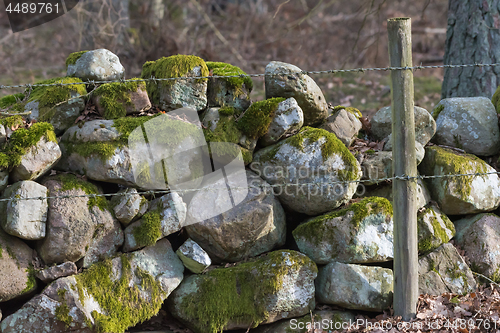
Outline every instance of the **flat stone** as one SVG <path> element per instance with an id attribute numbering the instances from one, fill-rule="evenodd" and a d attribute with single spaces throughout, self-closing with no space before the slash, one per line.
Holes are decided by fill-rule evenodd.
<path id="1" fill-rule="evenodd" d="M 71 262 L 66 262 L 55 266 L 51 266 L 43 269 L 36 272 L 36 277 L 43 282 L 47 284 L 59 278 L 73 275 L 77 274 L 77 267 L 75 263 Z"/>

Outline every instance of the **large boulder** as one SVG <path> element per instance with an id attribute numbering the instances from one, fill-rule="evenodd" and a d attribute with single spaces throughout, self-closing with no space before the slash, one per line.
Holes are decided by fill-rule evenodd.
<path id="1" fill-rule="evenodd" d="M 208 86 L 207 90 L 208 102 L 208 107 L 232 107 L 236 110 L 238 115 L 249 107 L 251 103 L 250 98 L 250 94 L 253 88 L 253 80 L 248 76 L 238 67 L 226 63 L 218 62 L 206 62 L 207 67 L 213 76 L 232 76 L 227 78 L 213 78 L 208 81 Z"/>
<path id="2" fill-rule="evenodd" d="M 431 204 L 419 210 L 417 214 L 418 242 L 418 249 L 419 253 L 427 253 L 437 248 L 441 245 L 450 241 L 455 235 L 455 226 L 447 216 L 443 213 L 440 210 L 435 204 Z"/>
<path id="3" fill-rule="evenodd" d="M 349 201 L 355 193 L 358 182 L 361 177 L 361 170 L 358 162 L 341 141 L 337 139 L 335 135 L 324 130 L 308 127 L 304 127 L 299 133 L 276 144 L 260 150 L 254 155 L 250 168 L 274 187 L 276 195 L 283 204 L 292 210 L 310 215 L 318 215 L 329 211 Z"/>
<path id="4" fill-rule="evenodd" d="M 475 271 L 488 277 L 496 282 L 500 282 L 500 217 L 491 213 L 486 214 L 484 213 L 471 216 L 455 221 L 457 233 L 455 239 L 457 245 L 464 251 L 466 256 L 470 260 L 471 268 Z"/>
<path id="5" fill-rule="evenodd" d="M 223 198 L 216 193 L 202 190 L 195 194 L 192 201 L 188 208 L 188 218 L 189 224 L 185 228 L 190 237 L 202 247 L 211 257 L 215 262 L 234 262 L 261 254 L 284 244 L 286 236 L 286 224 L 284 211 L 280 203 L 275 197 L 269 184 L 250 171 L 246 171 L 246 181 L 252 188 L 234 207 L 230 207 L 226 210 L 221 209 L 221 213 L 207 219 L 203 219 L 203 214 L 224 203 Z M 232 186 L 237 185 L 229 179 L 228 185 Z M 224 184 L 215 183 L 220 186 Z"/>
<path id="6" fill-rule="evenodd" d="M 485 162 L 477 157 L 472 155 L 459 153 L 449 149 L 436 146 L 426 147 L 426 152 L 425 157 L 419 167 L 421 174 L 427 176 L 439 176 L 436 178 L 425 179 L 433 198 L 439 205 L 444 213 L 450 215 L 458 215 L 469 214 L 493 210 L 497 208 L 500 204 L 500 179 L 493 168 Z M 455 175 L 481 173 L 489 173 L 493 172 L 492 174 L 477 176 L 452 176 Z"/>
<path id="7" fill-rule="evenodd" d="M 30 112 L 29 118 L 38 121 L 49 122 L 53 127 L 56 134 L 59 135 L 74 124 L 76 120 L 85 107 L 85 100 L 84 98 L 87 93 L 85 85 L 80 79 L 76 78 L 64 77 L 66 78 L 56 78 L 38 82 L 37 84 L 50 86 L 36 86 L 30 94 L 29 99 L 23 103 L 25 112 Z"/>
<path id="8" fill-rule="evenodd" d="M 184 107 L 189 107 L 199 111 L 204 109 L 207 105 L 207 78 L 202 79 L 171 80 L 159 81 L 147 81 L 147 91 L 152 103 L 159 106 L 163 110 L 168 111 Z M 209 73 L 206 63 L 201 58 L 191 55 L 174 55 L 169 57 L 164 57 L 155 61 L 148 61 L 143 65 L 141 77 L 145 79 L 155 78 L 159 79 L 183 77 L 207 77 Z"/>
<path id="9" fill-rule="evenodd" d="M 318 264 L 326 264 L 333 261 L 348 263 L 366 263 L 390 261 L 393 257 L 393 221 L 392 216 L 393 212 L 391 203 L 386 198 L 369 197 L 342 209 L 313 218 L 298 226 L 293 232 L 293 236 L 301 252 L 307 255 Z"/>
<path id="10" fill-rule="evenodd" d="M 326 120 L 319 128 L 324 129 L 334 134 L 348 147 L 353 143 L 362 127 L 362 124 L 360 120 L 362 116 L 361 112 L 357 108 L 349 107 L 338 106 L 334 108 L 332 113 Z"/>
<path id="11" fill-rule="evenodd" d="M 66 60 L 67 74 L 68 77 L 77 77 L 85 81 L 103 81 L 124 79 L 125 69 L 121 64 L 118 56 L 106 49 L 97 49 L 90 51 L 81 51 L 70 54 Z"/>
<path id="12" fill-rule="evenodd" d="M 121 332 L 156 315 L 160 309 L 163 302 L 183 279 L 183 265 L 173 251 L 168 240 L 162 240 L 154 246 L 129 254 L 120 256 L 94 265 L 82 273 L 77 275 L 58 279 L 44 289 L 42 293 L 29 301 L 20 309 L 3 320 L 0 327 L 3 333 L 55 333 L 78 332 L 82 333 L 105 332 Z"/>
<path id="13" fill-rule="evenodd" d="M 47 221 L 46 237 L 37 244 L 37 251 L 46 264 L 61 263 L 68 261 L 76 262 L 82 258 L 85 267 L 100 259 L 113 256 L 118 248 L 123 244 L 123 233 L 118 222 L 112 216 L 107 207 L 107 201 L 103 196 L 91 198 L 85 195 L 100 194 L 99 189 L 93 184 L 79 179 L 72 175 L 59 175 L 45 180 L 43 184 L 47 187 L 52 198 L 48 199 L 49 211 Z M 62 196 L 72 196 L 67 198 Z"/>
<path id="14" fill-rule="evenodd" d="M 158 240 L 180 230 L 184 226 L 186 217 L 186 205 L 178 194 L 173 192 L 156 199 L 151 202 L 148 210 L 141 219 L 127 226 L 124 232 L 125 236 L 125 240 L 123 248 L 123 252 L 129 252 L 145 246 L 153 245 Z"/>
<path id="15" fill-rule="evenodd" d="M 285 250 L 272 252 L 254 261 L 242 263 L 230 268 L 219 268 L 202 275 L 192 275 L 186 278 L 167 300 L 167 304 L 170 312 L 197 333 L 215 333 L 226 329 L 247 328 L 284 319 L 305 315 L 315 308 L 314 289 L 314 280 L 317 274 L 316 265 L 304 255 L 294 251 Z"/>
<path id="16" fill-rule="evenodd" d="M 33 250 L 21 240 L 15 237 L 9 235 L 0 229 L 0 302 L 4 302 L 13 299 L 32 293 L 37 289 L 37 283 L 34 275 L 35 273 L 33 266 Z"/>
<path id="17" fill-rule="evenodd" d="M 419 266 L 418 270 L 419 274 L 419 294 L 440 295 L 444 293 L 463 294 L 475 291 L 476 287 L 476 282 L 471 271 L 464 260 L 452 244 L 445 243 L 435 250 L 420 258 L 418 262 Z"/>
<path id="18" fill-rule="evenodd" d="M 51 125 L 46 123 L 36 123 L 28 129 L 21 128 L 15 131 L 12 135 L 4 150 L 10 157 L 10 165 L 11 169 L 9 177 L 10 181 L 15 182 L 25 180 L 34 180 L 42 176 L 50 170 L 59 160 L 61 156 L 61 151 Z"/>
<path id="19" fill-rule="evenodd" d="M 316 296 L 319 303 L 326 304 L 334 304 L 349 309 L 371 311 L 382 311 L 388 308 L 392 304 L 393 292 L 393 274 L 392 270 L 386 268 L 371 266 L 365 266 L 332 262 L 327 265 L 319 268 L 318 277 L 316 281 Z"/>
<path id="20" fill-rule="evenodd" d="M 44 186 L 32 181 L 22 181 L 14 184 L 6 189 L 1 198 L 10 200 L 0 202 L 0 209 L 3 213 L 0 217 L 0 223 L 4 231 L 11 235 L 28 240 L 37 240 L 45 237 L 48 206 L 47 199 L 32 199 L 26 200 L 26 198 L 46 197 L 48 189 Z"/>
<path id="21" fill-rule="evenodd" d="M 426 109 L 416 106 L 414 107 L 415 131 L 415 140 L 424 146 L 429 142 L 436 132 L 436 123 L 431 114 Z M 384 107 L 377 111 L 370 121 L 372 135 L 378 140 L 388 139 L 390 142 L 389 136 L 392 132 L 392 106 Z"/>
<path id="22" fill-rule="evenodd" d="M 294 97 L 304 114 L 304 125 L 307 126 L 320 123 L 326 119 L 328 115 L 328 106 L 325 98 L 321 90 L 314 80 L 306 74 L 303 74 L 301 69 L 296 66 L 286 63 L 276 61 L 272 61 L 266 66 L 265 73 L 265 82 L 266 98 L 280 97 L 287 98 Z"/>
<path id="23" fill-rule="evenodd" d="M 467 97 L 465 98 L 449 98 L 441 100 L 436 106 L 433 113 L 434 118 L 436 119 L 437 129 L 433 142 L 443 145 L 450 146 L 462 149 L 469 153 L 481 156 L 490 156 L 499 152 L 500 148 L 500 132 L 497 119 L 497 114 L 495 108 L 490 100 L 485 97 Z"/>
<path id="24" fill-rule="evenodd" d="M 91 99 L 96 106 L 99 113 L 106 119 L 116 119 L 131 114 L 138 113 L 151 109 L 151 104 L 146 89 L 146 85 L 144 81 L 138 81 L 138 79 L 134 81 L 106 83 L 100 86 L 92 93 Z"/>

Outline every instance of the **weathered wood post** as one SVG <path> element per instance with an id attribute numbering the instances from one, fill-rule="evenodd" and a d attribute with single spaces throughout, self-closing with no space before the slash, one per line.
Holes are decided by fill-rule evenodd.
<path id="1" fill-rule="evenodd" d="M 394 314 L 402 317 L 405 322 L 415 317 L 418 298 L 418 252 L 417 229 L 416 184 L 416 178 L 411 179 L 397 179 L 393 180 L 394 238 L 394 296 L 393 300 Z M 413 74 L 411 69 L 391 70 L 392 114 L 393 161 L 393 171 L 395 176 L 409 177 L 415 177 L 417 173 L 415 146 L 414 111 L 414 97 Z M 388 20 L 390 67 L 412 67 L 411 31 L 411 18 L 396 18 Z"/>

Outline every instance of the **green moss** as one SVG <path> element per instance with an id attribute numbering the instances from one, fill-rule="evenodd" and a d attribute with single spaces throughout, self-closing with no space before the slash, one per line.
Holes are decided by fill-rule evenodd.
<path id="1" fill-rule="evenodd" d="M 437 119 L 437 118 L 442 110 L 444 109 L 444 105 L 440 104 L 438 105 L 437 105 L 434 109 L 432 113 L 433 118 L 436 119 Z"/>
<path id="2" fill-rule="evenodd" d="M 455 232 L 455 228 L 453 224 L 446 215 L 442 214 L 439 217 L 436 213 L 435 209 L 431 206 L 430 206 L 419 213 L 418 224 L 418 234 L 419 238 L 418 245 L 418 249 L 419 253 L 426 253 L 431 251 L 435 249 L 441 245 L 450 241 L 451 237 L 450 238 L 446 232 L 446 228 L 451 231 L 453 236 Z M 430 233 L 427 228 L 422 228 L 421 225 L 424 217 L 427 217 L 433 229 L 433 233 Z M 439 223 L 438 217 L 442 220 L 445 225 L 445 228 L 442 227 L 441 223 Z"/>
<path id="3" fill-rule="evenodd" d="M 151 77 L 160 78 L 168 78 L 183 77 L 194 68 L 199 66 L 201 69 L 201 76 L 205 77 L 208 76 L 209 72 L 205 62 L 199 57 L 191 55 L 176 55 L 168 57 L 164 57 L 155 61 L 146 62 L 143 66 L 141 78 L 146 79 L 150 79 Z M 159 92 L 161 87 L 167 87 L 173 84 L 176 81 L 167 81 L 158 81 L 160 82 L 148 81 L 146 85 L 148 94 L 152 103 L 158 105 L 160 101 L 160 94 Z M 208 79 L 199 79 L 205 81 Z"/>
<path id="4" fill-rule="evenodd" d="M 130 255 L 120 255 L 121 267 L 121 271 L 116 279 L 112 279 L 114 275 L 112 267 L 112 263 L 110 259 L 93 265 L 86 271 L 75 276 L 77 289 L 83 306 L 86 299 L 85 292 L 92 296 L 98 302 L 103 314 L 92 311 L 92 316 L 94 320 L 93 330 L 99 333 L 122 333 L 128 328 L 144 321 L 152 317 L 160 310 L 164 296 L 161 286 L 151 275 L 144 271 L 137 269 L 135 273 L 136 278 L 141 280 L 139 285 L 130 283 L 134 275 L 131 268 L 130 259 Z M 148 291 L 151 296 L 144 300 L 144 291 Z M 86 320 L 87 326 L 92 327 L 91 322 Z"/>
<path id="5" fill-rule="evenodd" d="M 352 114 L 358 118 L 359 118 L 363 117 L 362 113 L 356 108 L 352 107 L 347 107 L 340 105 L 339 105 L 332 108 L 332 112 L 335 112 L 343 109 Z"/>
<path id="6" fill-rule="evenodd" d="M 371 155 L 375 154 L 375 150 L 371 149 L 370 149 L 366 151 L 365 154 L 370 155 Z"/>
<path id="7" fill-rule="evenodd" d="M 258 138 L 266 134 L 279 103 L 284 101 L 286 98 L 273 98 L 253 103 L 245 112 L 238 122 L 237 125 L 240 130 L 250 138 Z"/>
<path id="8" fill-rule="evenodd" d="M 139 247 L 154 245 L 158 239 L 162 238 L 161 225 L 161 221 L 160 208 L 147 212 L 143 216 L 140 225 L 134 228 L 132 232 L 135 240 Z"/>
<path id="9" fill-rule="evenodd" d="M 292 255 L 287 251 L 276 251 L 270 253 L 266 256 L 253 261 L 239 264 L 233 267 L 215 269 L 201 276 L 201 280 L 198 286 L 198 292 L 191 297 L 185 297 L 180 306 L 183 312 L 190 318 L 196 318 L 202 331 L 211 333 L 222 332 L 224 328 L 229 322 L 251 322 L 254 328 L 268 318 L 269 314 L 266 310 L 266 298 L 280 290 L 283 284 L 283 278 L 292 270 L 298 270 L 302 267 L 312 265 L 307 257 L 300 255 Z M 294 263 L 290 266 L 282 263 L 289 260 Z"/>
<path id="10" fill-rule="evenodd" d="M 0 258 L 3 258 L 3 249 L 4 248 L 0 247 Z"/>
<path id="11" fill-rule="evenodd" d="M 21 116 L 17 115 L 13 116 L 11 116 L 6 118 L 0 119 L 0 124 L 4 125 L 5 127 L 12 128 L 16 127 L 21 126 L 24 124 L 23 118 Z"/>
<path id="12" fill-rule="evenodd" d="M 426 154 L 433 153 L 434 158 L 433 165 L 442 168 L 444 174 L 450 175 L 455 174 L 484 173 L 488 172 L 486 162 L 475 156 L 470 154 L 464 154 L 458 153 L 450 149 L 438 147 L 439 146 L 433 146 L 426 148 Z M 450 184 L 456 184 L 455 189 L 463 200 L 467 200 L 472 190 L 471 184 L 473 180 L 474 176 L 462 176 L 458 177 L 453 177 L 453 181 L 449 179 L 446 183 L 446 190 L 448 190 Z M 426 174 L 434 173 L 434 170 L 424 170 Z"/>
<path id="13" fill-rule="evenodd" d="M 243 77 L 235 77 L 224 79 L 228 83 L 229 88 L 236 89 L 241 88 L 244 83 L 246 88 L 250 93 L 253 88 L 253 82 L 251 78 L 243 71 L 238 67 L 226 63 L 220 62 L 206 62 L 207 68 L 211 71 L 214 76 L 229 76 L 240 75 Z"/>
<path id="14" fill-rule="evenodd" d="M 100 103 L 104 109 L 104 119 L 115 119 L 126 116 L 126 106 L 133 106 L 130 96 L 130 92 L 135 92 L 139 89 L 146 91 L 146 85 L 144 81 L 128 81 L 124 83 L 120 82 L 109 83 L 101 85 L 94 92 L 95 96 L 100 96 Z"/>
<path id="15" fill-rule="evenodd" d="M 4 109 L 10 107 L 15 104 L 20 102 L 24 99 L 25 95 L 24 93 L 17 93 L 19 94 L 8 95 L 1 98 L 0 99 L 0 109 Z"/>
<path id="16" fill-rule="evenodd" d="M 68 329 L 72 323 L 73 319 L 69 314 L 69 308 L 67 304 L 66 303 L 65 297 L 66 291 L 65 289 L 59 289 L 57 292 L 60 298 L 59 300 L 60 304 L 55 308 L 56 319 L 64 323 L 65 323 L 65 327 Z"/>
<path id="17" fill-rule="evenodd" d="M 325 222 L 338 217 L 345 216 L 349 211 L 354 213 L 350 223 L 355 227 L 353 228 L 358 229 L 364 219 L 370 215 L 381 214 L 386 216 L 392 218 L 393 214 L 392 204 L 387 199 L 379 197 L 367 197 L 360 201 L 352 204 L 344 208 L 311 219 L 297 227 L 292 233 L 295 238 L 301 237 L 305 237 L 309 242 L 314 244 L 318 243 L 320 239 L 323 239 L 328 236 L 331 232 L 336 232 Z"/>
<path id="18" fill-rule="evenodd" d="M 494 281 L 496 283 L 500 283 L 500 273 L 498 267 L 492 275 L 491 275 L 490 279 Z M 474 269 L 474 271 L 478 272 L 477 268 L 475 271 Z"/>
<path id="19" fill-rule="evenodd" d="M 26 286 L 21 293 L 24 293 L 32 291 L 35 287 L 36 289 L 37 282 L 36 284 L 35 270 L 32 264 L 31 265 L 30 263 L 28 268 L 26 268 L 26 273 L 28 273 L 28 279 L 26 283 Z"/>
<path id="20" fill-rule="evenodd" d="M 47 141 L 57 142 L 57 140 L 51 124 L 40 122 L 32 125 L 29 129 L 21 128 L 15 131 L 11 136 L 7 144 L 5 145 L 0 154 L 0 166 L 5 168 L 7 164 L 11 168 L 18 166 L 21 162 L 22 155 L 25 155 L 29 148 L 30 148 L 38 143 L 42 137 L 45 137 Z"/>
<path id="21" fill-rule="evenodd" d="M 221 107 L 218 112 L 219 112 L 220 115 L 227 116 L 233 116 L 235 113 L 235 109 L 236 108 L 227 106 L 225 107 Z"/>
<path id="22" fill-rule="evenodd" d="M 77 60 L 81 58 L 82 55 L 89 51 L 79 51 L 77 52 L 71 53 L 67 58 L 65 62 L 66 66 L 66 70 L 67 69 L 69 65 L 75 65 Z"/>
<path id="23" fill-rule="evenodd" d="M 462 290 L 463 295 L 467 293 L 469 288 L 467 275 L 465 274 L 464 270 L 459 267 L 458 264 L 454 263 L 452 268 L 448 268 L 447 272 L 451 278 L 451 279 L 455 280 L 457 279 L 462 281 L 464 288 L 463 292 Z"/>
<path id="24" fill-rule="evenodd" d="M 100 194 L 97 186 L 91 183 L 80 179 L 74 175 L 70 174 L 59 174 L 53 178 L 61 182 L 61 190 L 66 191 L 74 189 L 79 189 L 84 191 L 87 195 Z M 104 211 L 108 209 L 108 202 L 104 196 L 98 196 L 94 197 L 89 197 L 88 201 L 88 205 L 89 209 L 95 206 Z"/>

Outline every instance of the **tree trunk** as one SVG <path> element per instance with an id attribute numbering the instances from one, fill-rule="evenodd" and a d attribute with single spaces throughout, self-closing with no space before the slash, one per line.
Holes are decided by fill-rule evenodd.
<path id="1" fill-rule="evenodd" d="M 444 61 L 445 65 L 462 64 L 471 64 L 480 63 L 487 64 L 500 62 L 500 0 L 449 0 L 448 22 L 446 46 Z M 442 89 L 442 98 L 483 96 L 491 98 L 500 82 L 500 67 L 470 67 L 466 68 L 454 68 L 446 69 Z"/>

